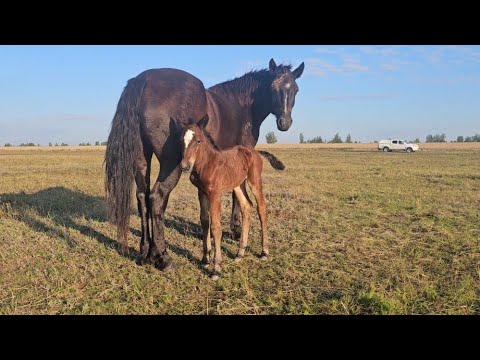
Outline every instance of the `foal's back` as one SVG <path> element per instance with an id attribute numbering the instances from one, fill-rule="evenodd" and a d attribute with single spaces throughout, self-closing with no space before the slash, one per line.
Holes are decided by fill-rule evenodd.
<path id="1" fill-rule="evenodd" d="M 216 168 L 214 172 L 216 181 L 221 188 L 222 191 L 229 191 L 241 185 L 245 180 L 258 173 L 261 173 L 263 166 L 263 162 L 258 152 L 252 148 L 240 145 L 219 152 L 217 157 L 212 165 Z"/>

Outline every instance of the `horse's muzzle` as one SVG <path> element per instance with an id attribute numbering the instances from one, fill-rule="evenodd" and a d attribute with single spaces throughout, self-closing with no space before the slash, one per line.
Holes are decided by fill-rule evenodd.
<path id="1" fill-rule="evenodd" d="M 277 128 L 281 131 L 286 131 L 290 128 L 292 123 L 292 119 L 290 115 L 286 115 L 279 117 L 277 120 Z"/>

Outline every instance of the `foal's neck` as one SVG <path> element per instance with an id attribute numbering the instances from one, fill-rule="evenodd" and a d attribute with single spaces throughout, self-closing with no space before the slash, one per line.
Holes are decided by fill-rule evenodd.
<path id="1" fill-rule="evenodd" d="M 194 164 L 194 170 L 199 174 L 201 174 L 206 165 L 211 161 L 215 161 L 221 154 L 220 150 L 216 150 L 205 135 L 203 139 L 200 143 L 197 158 Z"/>

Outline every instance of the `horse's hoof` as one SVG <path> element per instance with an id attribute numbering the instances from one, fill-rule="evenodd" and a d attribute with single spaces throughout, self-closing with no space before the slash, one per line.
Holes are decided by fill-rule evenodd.
<path id="1" fill-rule="evenodd" d="M 236 256 L 234 260 L 235 263 L 238 263 L 242 261 L 243 257 L 241 256 Z"/>
<path id="2" fill-rule="evenodd" d="M 203 262 L 202 261 L 201 266 L 205 269 L 209 268 L 210 264 L 209 262 Z"/>
<path id="3" fill-rule="evenodd" d="M 268 254 L 267 254 L 263 252 L 262 252 L 260 256 L 260 259 L 263 261 L 268 261 Z"/>
<path id="4" fill-rule="evenodd" d="M 231 235 L 234 240 L 239 241 L 240 241 L 241 237 L 241 228 L 236 226 L 235 226 L 231 228 Z"/>
<path id="5" fill-rule="evenodd" d="M 151 264 L 151 260 L 149 258 L 141 256 L 139 256 L 138 258 L 137 256 L 136 263 L 137 265 L 141 266 L 149 264 Z"/>
<path id="6" fill-rule="evenodd" d="M 164 255 L 157 260 L 155 262 L 155 267 L 160 270 L 162 271 L 166 271 L 172 269 L 173 267 L 173 262 L 171 257 L 167 254 L 165 255 Z"/>

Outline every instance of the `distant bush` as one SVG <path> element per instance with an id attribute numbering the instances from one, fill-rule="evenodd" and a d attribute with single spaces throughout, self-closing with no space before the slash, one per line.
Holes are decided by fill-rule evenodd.
<path id="1" fill-rule="evenodd" d="M 7 143 L 3 146 L 6 147 L 12 147 L 12 144 L 8 143 Z"/>
<path id="2" fill-rule="evenodd" d="M 31 143 L 22 143 L 18 146 L 25 147 L 27 147 L 34 146 L 32 147 L 36 146 L 34 143 L 30 142 Z"/>
<path id="3" fill-rule="evenodd" d="M 67 143 L 63 143 L 63 141 L 60 146 L 69 146 Z"/>
<path id="4" fill-rule="evenodd" d="M 101 143 L 102 146 L 106 146 L 107 145 L 107 141 Z"/>
<path id="5" fill-rule="evenodd" d="M 322 137 L 320 136 L 316 136 L 318 137 L 315 137 L 306 141 L 308 143 L 322 143 L 323 141 Z"/>
<path id="6" fill-rule="evenodd" d="M 268 132 L 266 135 L 266 142 L 269 144 L 273 144 L 277 143 L 277 139 L 274 132 Z"/>
<path id="7" fill-rule="evenodd" d="M 432 134 L 427 135 L 426 140 L 427 143 L 442 142 L 446 142 L 446 135 L 444 132 L 443 134 L 439 135 L 441 134 L 430 135 Z"/>
<path id="8" fill-rule="evenodd" d="M 328 142 L 330 143 L 343 143 L 343 142 L 339 134 L 340 133 L 337 133 L 335 134 L 333 139 Z"/>
<path id="9" fill-rule="evenodd" d="M 345 141 L 347 143 L 352 143 L 351 135 L 349 134 L 348 134 Z"/>
<path id="10" fill-rule="evenodd" d="M 100 146 L 100 142 L 98 141 L 96 141 L 95 144 L 95 146 Z"/>

